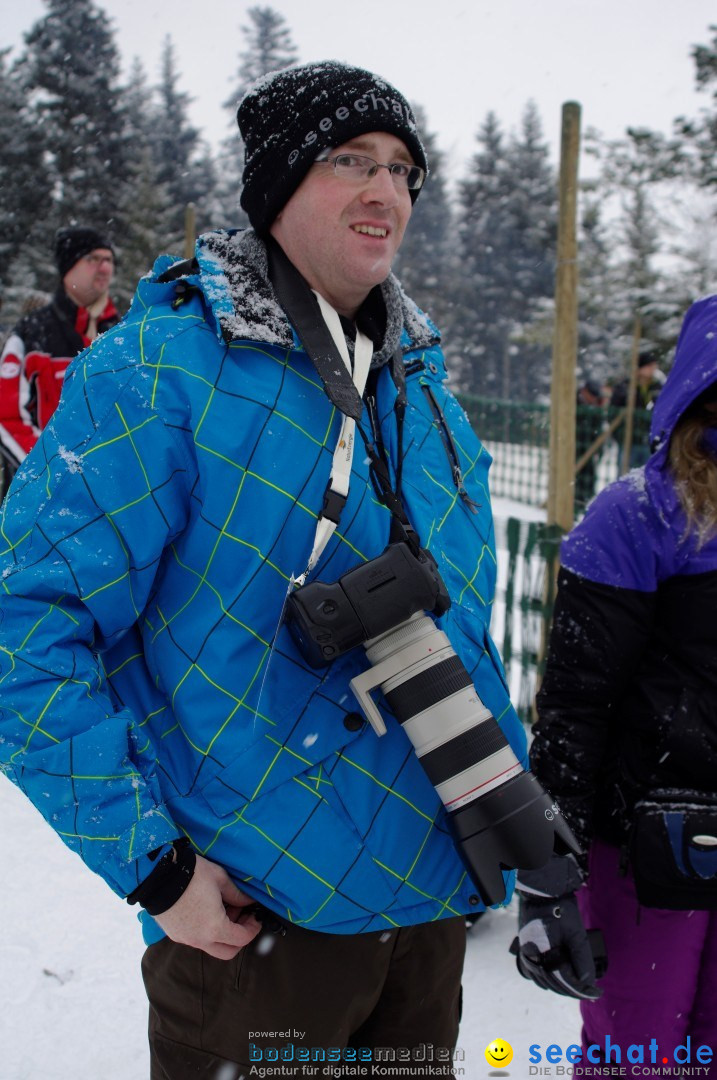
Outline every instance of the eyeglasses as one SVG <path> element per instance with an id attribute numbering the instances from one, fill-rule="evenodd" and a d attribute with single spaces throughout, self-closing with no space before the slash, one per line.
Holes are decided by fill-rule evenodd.
<path id="1" fill-rule="evenodd" d="M 102 255 L 95 253 L 91 253 L 84 256 L 86 261 L 94 266 L 99 266 L 105 263 L 109 263 L 112 266 L 114 266 L 114 257 L 112 254 Z"/>
<path id="2" fill-rule="evenodd" d="M 401 162 L 382 164 L 367 156 L 350 153 L 342 153 L 330 158 L 331 149 L 327 149 L 317 156 L 315 163 L 325 162 L 333 165 L 336 175 L 346 179 L 359 182 L 375 176 L 378 169 L 383 168 L 388 170 L 396 187 L 417 191 L 422 187 L 426 177 L 426 172 L 421 167 Z"/>

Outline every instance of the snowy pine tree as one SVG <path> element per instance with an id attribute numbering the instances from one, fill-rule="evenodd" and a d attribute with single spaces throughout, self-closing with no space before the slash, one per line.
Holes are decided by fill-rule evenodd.
<path id="1" fill-rule="evenodd" d="M 507 300 L 514 327 L 513 338 L 517 345 L 517 361 L 503 377 L 506 389 L 521 400 L 529 400 L 536 395 L 548 395 L 550 387 L 550 367 L 552 347 L 557 235 L 557 177 L 549 161 L 548 147 L 544 140 L 540 118 L 534 103 L 529 101 L 524 110 L 518 135 L 510 140 L 507 156 L 508 167 L 515 181 L 510 200 L 511 260 L 510 272 L 511 282 Z"/>
<path id="2" fill-rule="evenodd" d="M 297 63 L 297 49 L 291 38 L 291 33 L 283 16 L 269 6 L 252 6 L 247 12 L 249 23 L 241 27 L 247 46 L 239 53 L 239 66 L 234 90 L 223 106 L 228 111 L 231 134 L 223 143 L 220 149 L 217 165 L 219 177 L 215 202 L 215 217 L 224 219 L 217 223 L 232 227 L 248 225 L 248 219 L 239 205 L 244 152 L 243 144 L 238 131 L 236 117 L 238 105 L 250 85 L 263 75 Z"/>
<path id="3" fill-rule="evenodd" d="M 547 344 L 554 279 L 557 191 L 535 108 L 530 104 L 525 111 L 520 135 L 505 142 L 496 115 L 489 113 L 477 135 L 479 148 L 473 158 L 468 176 L 459 187 L 460 208 L 458 232 L 461 266 L 457 293 L 459 304 L 452 349 L 458 350 L 458 377 L 462 389 L 483 396 L 529 398 L 549 386 L 549 348 Z"/>
<path id="4" fill-rule="evenodd" d="M 503 242 L 503 209 L 507 202 L 510 184 L 501 128 L 495 113 L 489 112 L 477 134 L 478 149 L 470 162 L 468 176 L 459 184 L 459 211 L 458 242 L 460 251 L 461 273 L 457 294 L 459 309 L 449 350 L 457 355 L 453 367 L 462 390 L 476 394 L 497 397 L 502 393 L 500 377 L 504 350 L 509 347 L 510 326 L 502 324 L 500 313 L 501 297 L 505 290 L 502 269 L 509 257 Z"/>
<path id="5" fill-rule="evenodd" d="M 250 23 L 241 28 L 246 38 L 246 47 L 240 54 L 240 63 L 238 71 L 236 94 L 225 103 L 226 107 L 235 109 L 248 86 L 267 73 L 280 70 L 293 65 L 297 62 L 297 46 L 292 42 L 291 32 L 283 16 L 270 6 L 257 5 L 247 9 Z"/>
<path id="6" fill-rule="evenodd" d="M 120 107 L 118 55 L 105 13 L 90 0 L 44 0 L 49 12 L 25 34 L 25 47 L 18 66 L 26 92 L 31 97 L 55 194 L 48 226 L 77 221 L 111 232 L 117 225 L 117 192 L 127 175 L 127 154 Z"/>
<path id="7" fill-rule="evenodd" d="M 511 227 L 518 242 L 515 254 L 515 305 L 519 307 L 522 297 L 552 297 L 554 289 L 555 251 L 557 232 L 557 188 L 555 171 L 549 163 L 548 150 L 543 138 L 542 126 L 535 104 L 531 102 L 525 108 L 518 136 L 510 140 L 507 157 L 508 165 L 515 175 L 515 186 L 510 202 L 512 217 Z"/>
<path id="8" fill-rule="evenodd" d="M 622 355 L 625 347 L 625 328 L 630 324 L 631 316 L 622 275 L 618 270 L 613 257 L 613 238 L 609 227 L 604 220 L 602 193 L 593 183 L 585 183 L 580 202 L 579 249 L 579 277 L 578 378 L 581 383 L 591 378 L 603 383 L 623 373 Z"/>
<path id="9" fill-rule="evenodd" d="M 171 206 L 171 240 L 175 245 L 183 240 L 185 209 L 190 202 L 196 208 L 199 230 L 206 228 L 209 223 L 207 205 L 216 181 L 209 155 L 201 142 L 199 130 L 189 123 L 188 110 L 191 100 L 188 94 L 180 90 L 173 44 L 168 35 L 165 40 L 161 61 L 161 76 L 157 91 L 157 105 L 154 111 L 155 127 L 152 151 L 159 181 L 168 193 Z"/>
<path id="10" fill-rule="evenodd" d="M 174 228 L 176 215 L 167 188 L 158 180 L 155 160 L 146 146 L 137 156 L 129 181 L 124 187 L 119 208 L 124 224 L 120 243 L 117 247 L 116 273 L 111 292 L 120 310 L 126 310 L 135 291 L 138 280 L 149 271 L 160 253 L 170 251 L 181 257 L 183 250 L 183 239 L 177 237 Z"/>
<path id="11" fill-rule="evenodd" d="M 143 64 L 139 57 L 134 57 L 126 85 L 122 91 L 122 110 L 126 126 L 126 138 L 128 158 L 132 165 L 153 143 L 158 122 L 158 107 L 148 83 L 148 78 Z"/>
<path id="12" fill-rule="evenodd" d="M 31 110 L 16 71 L 7 62 L 8 49 L 0 53 L 0 129 L 3 133 L 3 151 L 0 157 L 0 281 L 4 287 L 15 284 L 11 269 L 13 263 L 24 245 L 32 238 L 33 243 L 42 242 L 42 219 L 50 201 L 51 183 L 43 158 L 42 141 L 36 118 Z M 17 297 L 6 295 L 3 307 L 3 319 L 15 322 L 18 312 L 14 299 L 21 303 L 24 286 Z M 26 289 L 31 289 L 35 283 L 32 273 Z M 47 253 L 43 250 L 42 261 L 47 261 Z"/>
<path id="13" fill-rule="evenodd" d="M 631 358 L 633 333 L 637 317 L 641 322 L 643 348 L 657 348 L 665 354 L 671 349 L 684 304 L 682 288 L 677 295 L 664 264 L 668 226 L 668 193 L 683 164 L 679 143 L 649 130 L 628 128 L 623 139 L 604 141 L 596 132 L 589 133 L 586 144 L 599 163 L 600 171 L 596 186 L 596 195 L 610 211 L 611 276 L 615 282 L 612 297 L 614 333 L 611 349 L 614 362 L 624 374 L 628 373 Z"/>
<path id="14" fill-rule="evenodd" d="M 182 239 L 177 230 L 171 194 L 161 178 L 154 145 L 158 110 L 148 86 L 146 73 L 139 59 L 135 58 L 123 96 L 123 111 L 129 158 L 128 175 L 119 198 L 119 211 L 123 224 L 122 232 L 117 236 L 116 256 L 116 272 L 112 292 L 122 311 L 128 306 L 139 278 L 149 270 L 160 252 L 171 250 L 182 253 Z"/>
<path id="15" fill-rule="evenodd" d="M 408 295 L 432 317 L 442 331 L 448 331 L 450 325 L 455 273 L 455 248 L 452 216 L 444 174 L 444 156 L 438 148 L 436 135 L 427 131 L 425 113 L 420 106 L 414 105 L 413 109 L 426 151 L 430 172 L 413 210 L 406 234 L 394 264 L 394 269 Z"/>
<path id="16" fill-rule="evenodd" d="M 694 171 L 700 184 L 717 191 L 717 25 L 710 25 L 712 39 L 708 45 L 697 45 L 692 50 L 692 55 L 695 65 L 695 79 L 697 90 L 711 93 L 711 105 L 701 110 L 699 118 L 689 119 L 682 117 L 675 121 L 675 128 L 679 135 L 687 140 L 694 157 Z"/>

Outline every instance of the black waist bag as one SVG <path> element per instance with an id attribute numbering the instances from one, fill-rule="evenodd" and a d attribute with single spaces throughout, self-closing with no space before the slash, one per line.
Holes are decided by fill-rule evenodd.
<path id="1" fill-rule="evenodd" d="M 717 910 L 717 796 L 707 792 L 676 789 L 655 789 L 639 800 L 634 806 L 629 844 L 631 869 L 634 877 L 638 900 L 642 906 L 674 910 Z"/>

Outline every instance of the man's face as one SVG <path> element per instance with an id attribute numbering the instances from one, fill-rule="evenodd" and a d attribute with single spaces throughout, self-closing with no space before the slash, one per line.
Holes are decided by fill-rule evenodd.
<path id="1" fill-rule="evenodd" d="M 91 306 L 102 296 L 108 292 L 114 272 L 114 258 L 110 249 L 98 248 L 81 257 L 63 278 L 63 285 L 66 293 L 74 302 L 83 307 Z"/>
<path id="2" fill-rule="evenodd" d="M 409 188 L 396 185 L 388 169 L 377 169 L 375 176 L 356 181 L 337 176 L 330 162 L 316 162 L 272 225 L 271 233 L 309 284 L 342 314 L 352 317 L 371 289 L 387 277 L 411 214 L 412 203 Z M 382 164 L 401 162 L 414 164 L 409 151 L 400 139 L 390 133 L 372 132 L 352 139 L 333 150 L 330 156 L 351 151 L 370 157 Z"/>

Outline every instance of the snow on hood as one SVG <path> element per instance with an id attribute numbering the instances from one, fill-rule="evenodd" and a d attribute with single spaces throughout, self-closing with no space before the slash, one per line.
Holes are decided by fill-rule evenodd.
<path id="1" fill-rule="evenodd" d="M 198 238 L 196 256 L 200 270 L 200 284 L 225 341 L 249 339 L 290 348 L 298 342 L 283 310 L 279 304 L 269 279 L 267 251 L 264 242 L 251 230 L 214 231 Z M 410 300 L 393 274 L 389 274 L 380 287 L 386 307 L 387 324 L 383 343 L 375 354 L 375 359 L 385 361 L 402 341 L 404 348 L 420 349 L 432 346 L 440 340 L 440 334 L 430 318 Z"/>

